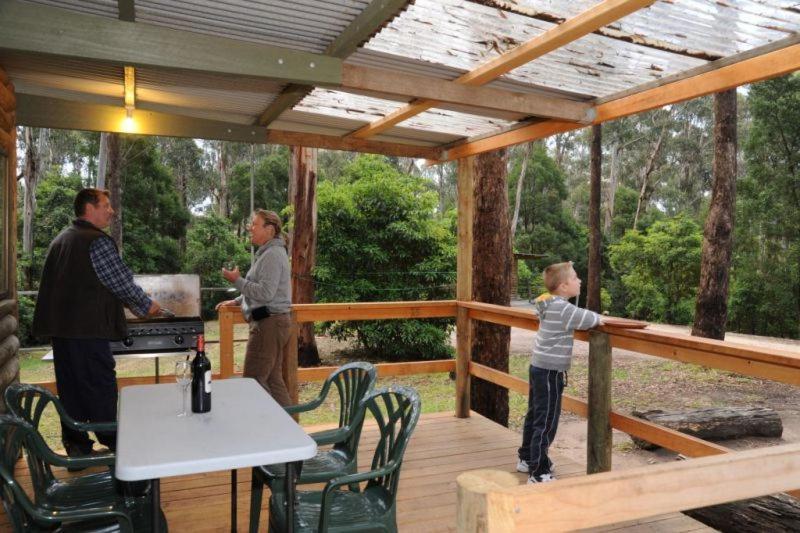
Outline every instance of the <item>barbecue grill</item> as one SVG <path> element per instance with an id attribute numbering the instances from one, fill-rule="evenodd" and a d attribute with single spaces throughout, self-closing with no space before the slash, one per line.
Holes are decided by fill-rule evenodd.
<path id="1" fill-rule="evenodd" d="M 197 336 L 204 333 L 204 326 L 200 314 L 200 276 L 189 274 L 176 274 L 174 275 L 140 275 L 134 276 L 135 283 L 142 287 L 148 295 L 158 301 L 164 310 L 168 310 L 162 316 L 139 318 L 126 310 L 128 333 L 127 338 L 110 343 L 113 354 L 135 354 L 139 353 L 160 354 L 189 351 L 196 348 Z"/>

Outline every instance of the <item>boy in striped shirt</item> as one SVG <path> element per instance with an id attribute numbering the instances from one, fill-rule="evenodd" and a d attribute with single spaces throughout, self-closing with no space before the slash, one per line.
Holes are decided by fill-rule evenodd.
<path id="1" fill-rule="evenodd" d="M 544 284 L 549 292 L 542 295 L 533 302 L 539 317 L 539 329 L 535 338 L 529 374 L 529 390 L 528 409 L 524 421 L 522 445 L 518 451 L 519 460 L 517 470 L 529 474 L 528 484 L 553 481 L 552 464 L 548 456 L 549 447 L 556 434 L 561 407 L 561 399 L 572 357 L 574 330 L 586 330 L 602 324 L 602 317 L 594 312 L 576 307 L 567 300 L 580 294 L 581 283 L 570 261 L 548 266 L 543 273 Z"/>

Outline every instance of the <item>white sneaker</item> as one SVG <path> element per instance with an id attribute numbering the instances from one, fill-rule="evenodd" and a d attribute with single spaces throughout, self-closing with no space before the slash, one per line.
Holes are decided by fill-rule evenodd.
<path id="1" fill-rule="evenodd" d="M 524 459 L 519 459 L 516 468 L 517 472 L 524 473 L 529 473 L 530 471 L 527 461 L 523 460 Z M 552 461 L 551 463 L 551 469 L 553 468 Z"/>
<path id="2" fill-rule="evenodd" d="M 546 473 L 539 476 L 530 475 L 528 479 L 527 484 L 547 483 L 549 482 L 556 481 L 556 477 L 550 473 Z"/>

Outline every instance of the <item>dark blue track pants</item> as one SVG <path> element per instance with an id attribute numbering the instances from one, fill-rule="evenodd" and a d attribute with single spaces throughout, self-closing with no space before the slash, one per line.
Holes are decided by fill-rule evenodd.
<path id="1" fill-rule="evenodd" d="M 518 451 L 519 458 L 527 461 L 530 473 L 536 476 L 551 472 L 552 464 L 548 455 L 549 448 L 555 437 L 560 416 L 562 395 L 565 384 L 565 371 L 550 370 L 529 366 L 529 388 L 528 409 L 524 420 L 522 444 Z"/>

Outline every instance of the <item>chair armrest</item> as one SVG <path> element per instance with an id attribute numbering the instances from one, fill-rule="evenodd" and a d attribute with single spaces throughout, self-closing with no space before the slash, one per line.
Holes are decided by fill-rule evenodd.
<path id="1" fill-rule="evenodd" d="M 81 457 L 72 457 L 59 455 L 51 451 L 45 455 L 46 462 L 55 466 L 73 468 L 84 468 L 100 466 L 114 466 L 116 461 L 116 457 L 114 453 L 110 453 L 93 455 L 89 455 Z"/>
<path id="2" fill-rule="evenodd" d="M 348 426 L 344 427 L 339 427 L 320 431 L 309 434 L 310 437 L 315 441 L 318 446 L 334 444 L 344 441 L 349 435 L 351 431 L 351 427 Z"/>
<path id="3" fill-rule="evenodd" d="M 319 526 L 318 531 L 322 533 L 327 531 L 329 524 L 333 495 L 339 487 L 361 482 L 388 475 L 398 468 L 399 463 L 391 461 L 382 467 L 368 472 L 351 474 L 338 477 L 331 480 L 327 483 L 323 490 L 321 504 Z"/>
<path id="4" fill-rule="evenodd" d="M 134 529 L 132 521 L 128 514 L 115 506 L 107 507 L 91 508 L 76 510 L 66 510 L 52 511 L 44 513 L 40 513 L 47 521 L 56 521 L 60 523 L 80 522 L 90 520 L 109 518 L 115 518 L 119 524 L 121 533 L 134 533 Z"/>
<path id="5" fill-rule="evenodd" d="M 117 431 L 117 422 L 106 422 L 86 423 L 76 422 L 77 426 L 83 431 L 98 432 L 113 432 Z"/>
<path id="6" fill-rule="evenodd" d="M 285 406 L 284 409 L 288 414 L 297 414 L 313 410 L 320 406 L 324 398 L 319 396 L 311 401 L 306 403 L 289 406 Z"/>

